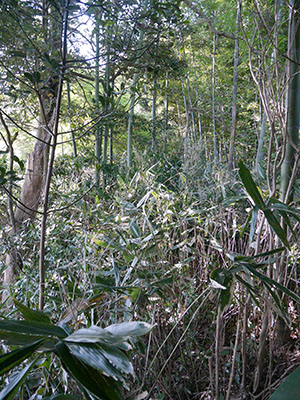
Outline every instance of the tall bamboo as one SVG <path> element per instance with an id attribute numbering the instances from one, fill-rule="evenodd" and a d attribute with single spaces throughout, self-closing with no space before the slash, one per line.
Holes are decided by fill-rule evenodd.
<path id="1" fill-rule="evenodd" d="M 139 76 L 139 65 L 140 61 L 138 57 L 135 64 L 134 72 L 131 85 L 130 102 L 128 121 L 127 136 L 127 167 L 131 169 L 132 163 L 132 134 L 134 118 L 134 109 L 136 98 L 136 88 Z M 138 53 L 142 45 L 144 37 L 144 31 L 140 30 L 137 47 L 137 48 Z"/>
<path id="2" fill-rule="evenodd" d="M 95 112 L 96 116 L 99 115 L 100 108 L 99 101 L 99 84 L 100 80 L 99 73 L 100 73 L 99 68 L 100 46 L 100 17 L 97 11 L 95 19 L 95 36 L 96 34 L 95 43 L 95 68 L 96 66 L 95 73 Z M 101 160 L 102 133 L 102 129 L 98 123 L 96 124 L 95 141 L 95 158 L 97 164 L 95 168 L 95 182 L 96 186 L 99 186 L 100 178 L 100 171 L 99 167 Z"/>
<path id="3" fill-rule="evenodd" d="M 281 200 L 287 202 L 290 194 L 288 189 L 291 188 L 290 181 L 295 162 L 295 150 L 299 143 L 300 102 L 300 33 L 299 22 L 300 0 L 291 0 L 291 7 L 290 42 L 289 75 L 288 98 L 287 120 L 285 154 L 284 160 L 281 169 L 280 192 Z"/>
<path id="4" fill-rule="evenodd" d="M 234 153 L 235 141 L 236 131 L 237 109 L 237 97 L 238 75 L 239 53 L 239 43 L 238 34 L 239 30 L 240 8 L 240 0 L 237 0 L 236 26 L 235 36 L 236 36 L 235 42 L 234 57 L 233 85 L 232 102 L 232 116 L 231 133 L 229 151 L 229 156 L 228 167 L 230 173 L 233 169 L 234 159 Z"/>
<path id="5" fill-rule="evenodd" d="M 214 155 L 213 160 L 214 158 L 214 163 L 217 164 L 218 162 L 219 157 L 218 150 L 218 143 L 216 133 L 216 122 L 215 101 L 215 88 L 216 84 L 215 73 L 215 64 L 216 44 L 216 35 L 214 32 L 213 37 L 213 44 L 212 65 L 212 113 L 213 133 L 213 141 Z"/>

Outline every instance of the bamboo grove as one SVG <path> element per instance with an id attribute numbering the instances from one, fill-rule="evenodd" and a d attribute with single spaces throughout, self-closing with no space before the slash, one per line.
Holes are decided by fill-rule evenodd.
<path id="1" fill-rule="evenodd" d="M 300 0 L 54 0 L 0 0 L 0 222 L 2 233 L 0 246 L 1 290 L 0 325 L 0 399 L 87 399 L 122 400 L 249 399 L 294 400 L 299 398 L 299 307 L 298 242 L 299 234 L 300 12 Z"/>

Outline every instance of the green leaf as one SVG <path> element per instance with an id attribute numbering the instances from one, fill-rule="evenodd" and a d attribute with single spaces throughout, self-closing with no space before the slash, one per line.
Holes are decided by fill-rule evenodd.
<path id="1" fill-rule="evenodd" d="M 261 195 L 252 177 L 250 172 L 244 165 L 242 161 L 240 161 L 238 165 L 239 167 L 239 174 L 244 185 L 248 193 L 254 202 L 259 208 L 264 209 L 265 205 Z"/>
<path id="2" fill-rule="evenodd" d="M 300 367 L 298 367 L 285 379 L 270 397 L 269 400 L 296 400 L 300 399 Z"/>
<path id="3" fill-rule="evenodd" d="M 107 331 L 113 334 L 114 336 L 123 337 L 135 336 L 139 336 L 143 335 L 147 333 L 154 327 L 149 324 L 144 322 L 135 321 L 133 322 L 125 322 L 118 324 L 114 324 L 109 326 L 105 328 L 105 331 Z"/>
<path id="4" fill-rule="evenodd" d="M 131 220 L 130 225 L 130 229 L 134 237 L 137 238 L 141 237 L 141 232 L 139 227 L 135 221 L 133 220 Z"/>
<path id="5" fill-rule="evenodd" d="M 34 360 L 22 370 L 12 378 L 9 382 L 0 393 L 0 400 L 12 400 L 25 380 L 31 369 L 32 369 L 36 362 L 38 358 Z"/>
<path id="6" fill-rule="evenodd" d="M 40 312 L 41 311 L 32 310 L 29 308 L 25 306 L 15 299 L 13 301 L 17 308 L 21 313 L 24 319 L 30 321 L 42 322 L 50 324 L 51 323 L 50 318 L 49 316 L 44 313 Z"/>
<path id="7" fill-rule="evenodd" d="M 45 322 L 27 321 L 0 320 L 0 339 L 5 341 L 10 344 L 15 344 L 20 345 L 31 343 L 39 339 L 44 338 L 63 338 L 67 336 L 64 330 L 57 326 L 51 324 L 43 323 Z"/>
<path id="8" fill-rule="evenodd" d="M 250 172 L 244 165 L 240 160 L 239 165 L 239 174 L 244 185 L 248 193 L 254 202 L 256 206 L 260 208 L 263 212 L 269 224 L 272 229 L 281 240 L 286 247 L 290 248 L 286 235 L 280 224 L 271 210 L 267 208 L 257 187 L 252 177 Z"/>
<path id="9" fill-rule="evenodd" d="M 26 53 L 23 52 L 18 50 L 13 50 L 15 51 L 11 51 L 10 53 L 12 56 L 24 58 L 26 57 Z"/>
<path id="10" fill-rule="evenodd" d="M 57 395 L 49 396 L 42 399 L 45 400 L 81 400 L 82 398 L 83 397 L 79 395 L 69 394 L 70 395 L 62 394 L 55 394 Z"/>
<path id="11" fill-rule="evenodd" d="M 288 248 L 290 248 L 290 246 L 285 233 L 280 224 L 274 215 L 271 210 L 265 209 L 267 210 L 263 210 L 263 211 L 268 222 L 270 226 L 277 235 L 281 240 L 284 245 Z"/>
<path id="12" fill-rule="evenodd" d="M 56 347 L 59 356 L 62 362 L 64 367 L 69 373 L 72 376 L 86 388 L 90 392 L 94 395 L 103 400 L 122 400 L 120 392 L 120 384 L 112 379 L 113 378 L 105 377 L 97 370 L 87 365 L 82 363 L 79 359 L 72 355 L 66 344 L 60 341 Z"/>
<path id="13" fill-rule="evenodd" d="M 223 268 L 218 268 L 214 270 L 213 270 L 211 274 L 210 275 L 210 279 L 212 283 L 212 286 L 217 289 L 222 289 L 219 294 L 219 302 L 221 306 L 221 308 L 222 312 L 229 303 L 231 298 L 231 289 L 233 278 L 231 272 Z"/>
<path id="14" fill-rule="evenodd" d="M 251 273 L 259 278 L 262 282 L 263 283 L 267 282 L 269 284 L 274 287 L 274 286 L 277 287 L 277 288 L 288 296 L 295 300 L 296 302 L 300 304 L 300 297 L 295 293 L 290 290 L 277 282 L 274 280 L 262 274 L 256 270 L 253 266 L 247 265 L 247 267 L 251 272 Z"/>
<path id="15" fill-rule="evenodd" d="M 4 354 L 0 356 L 0 375 L 4 374 L 3 373 L 8 371 L 14 367 L 33 354 L 45 341 L 45 339 L 41 339 L 29 345 L 13 351 L 9 353 Z"/>
<path id="16" fill-rule="evenodd" d="M 133 336 L 138 336 L 143 335 L 149 332 L 152 328 L 152 326 L 146 323 L 142 322 L 125 322 L 123 323 L 111 325 L 105 328 L 104 329 L 96 326 L 91 326 L 90 328 L 86 328 L 80 329 L 70 335 L 63 340 L 67 342 L 86 343 L 101 343 L 109 345 L 115 345 L 122 344 L 128 337 Z"/>
<path id="17" fill-rule="evenodd" d="M 233 253 L 229 253 L 230 259 L 233 261 L 248 262 L 253 260 L 253 261 L 258 258 L 265 258 L 275 254 L 280 253 L 286 250 L 286 248 L 284 247 L 280 247 L 267 252 L 262 253 L 252 256 L 244 256 L 239 254 Z M 268 264 L 267 260 L 264 264 Z"/>
<path id="18" fill-rule="evenodd" d="M 109 346 L 102 344 L 101 345 L 101 351 L 104 356 L 109 360 L 112 365 L 120 371 L 125 374 L 129 374 L 134 375 L 134 372 L 132 364 L 129 360 L 126 354 L 122 351 L 115 347 Z"/>
<path id="19" fill-rule="evenodd" d="M 252 219 L 252 209 L 251 212 L 250 212 L 246 221 L 240 233 L 240 234 L 241 239 L 244 235 L 248 227 L 250 222 Z"/>
<path id="20" fill-rule="evenodd" d="M 24 77 L 30 81 L 31 83 L 35 83 L 35 81 L 33 75 L 29 73 L 25 72 L 24 73 Z"/>
<path id="21" fill-rule="evenodd" d="M 257 299 L 257 293 L 255 293 L 254 287 L 243 279 L 238 275 L 235 275 L 236 279 L 247 288 L 250 295 L 254 303 L 260 309 L 261 307 Z M 259 297 L 261 297 L 260 295 Z"/>
<path id="22" fill-rule="evenodd" d="M 18 158 L 15 154 L 13 157 L 13 160 L 17 162 L 19 166 L 22 171 L 24 170 L 24 161 L 20 160 L 19 157 Z"/>
<path id="23" fill-rule="evenodd" d="M 265 289 L 266 288 L 269 292 L 270 294 L 273 298 L 278 310 L 278 314 L 280 314 L 280 315 L 285 322 L 287 326 L 291 326 L 290 325 L 291 322 L 289 317 L 288 314 L 283 306 L 282 307 L 281 301 L 278 295 L 268 283 L 264 282 Z"/>
<path id="24" fill-rule="evenodd" d="M 81 344 L 67 343 L 67 345 L 73 356 L 74 356 L 86 364 L 100 371 L 104 375 L 120 381 L 123 383 L 125 383 L 124 377 L 120 373 L 120 372 L 111 365 L 110 360 L 105 357 L 101 350 L 100 346 L 96 344 Z"/>
<path id="25" fill-rule="evenodd" d="M 124 340 L 122 336 L 121 341 L 119 337 L 117 339 L 109 332 L 102 328 L 96 326 L 92 326 L 89 328 L 83 328 L 76 331 L 64 339 L 65 342 L 84 343 L 102 343 L 112 345 L 119 343 Z"/>

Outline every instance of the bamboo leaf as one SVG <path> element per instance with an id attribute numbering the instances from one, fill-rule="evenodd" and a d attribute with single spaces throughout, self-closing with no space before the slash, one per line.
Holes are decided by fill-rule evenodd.
<path id="1" fill-rule="evenodd" d="M 300 398 L 300 367 L 298 367 L 284 380 L 271 396 L 269 400 L 296 400 Z"/>
<path id="2" fill-rule="evenodd" d="M 101 350 L 100 346 L 96 344 L 81 344 L 67 343 L 67 345 L 73 356 L 74 356 L 86 364 L 100 371 L 104 375 L 120 381 L 123 383 L 125 383 L 124 377 L 120 373 L 110 362 L 110 359 L 105 357 Z"/>
<path id="3" fill-rule="evenodd" d="M 254 202 L 259 208 L 263 209 L 265 208 L 265 204 L 259 191 L 252 177 L 250 172 L 244 165 L 242 161 L 240 161 L 238 165 L 239 167 L 239 174 L 243 183 L 243 184 L 247 191 L 250 196 Z"/>
<path id="4" fill-rule="evenodd" d="M 131 336 L 140 336 L 145 334 L 149 332 L 152 328 L 153 327 L 149 324 L 144 322 L 135 321 L 133 322 L 126 322 L 118 324 L 114 324 L 109 326 L 105 328 L 105 331 L 107 331 L 117 337 L 124 338 Z"/>
<path id="5" fill-rule="evenodd" d="M 137 238 L 141 237 L 141 232 L 139 227 L 135 221 L 133 220 L 131 220 L 130 225 L 130 229 L 134 237 Z"/>
<path id="6" fill-rule="evenodd" d="M 55 337 L 62 338 L 67 336 L 64 330 L 57 326 L 50 324 L 42 322 L 32 321 L 26 321 L 0 320 L 0 339 L 7 340 L 11 343 L 14 343 L 8 339 L 12 333 L 12 338 L 20 338 L 24 336 L 25 343 L 29 343 L 26 340 L 30 341 L 31 337 L 36 341 L 37 339 L 46 337 L 51 338 Z"/>
<path id="7" fill-rule="evenodd" d="M 34 353 L 45 341 L 45 339 L 40 339 L 32 344 L 2 355 L 0 357 L 0 375 L 8 371 L 20 363 Z"/>
<path id="8" fill-rule="evenodd" d="M 87 365 L 82 363 L 79 359 L 72 355 L 66 344 L 60 341 L 56 347 L 59 356 L 62 362 L 64 367 L 69 373 L 72 376 L 86 388 L 90 392 L 95 396 L 103 400 L 121 400 L 120 385 L 115 381 L 111 378 L 103 376 L 98 370 Z"/>
<path id="9" fill-rule="evenodd" d="M 25 380 L 31 369 L 32 369 L 36 362 L 38 358 L 34 360 L 22 370 L 12 378 L 9 382 L 0 393 L 0 400 L 12 400 Z"/>
<path id="10" fill-rule="evenodd" d="M 295 293 L 290 290 L 277 282 L 274 280 L 264 275 L 259 272 L 252 266 L 248 265 L 247 267 L 251 272 L 251 273 L 259 278 L 263 283 L 267 282 L 269 284 L 274 287 L 274 286 L 278 288 L 281 291 L 293 299 L 298 303 L 300 304 L 300 297 Z"/>
<path id="11" fill-rule="evenodd" d="M 263 210 L 263 211 L 268 222 L 270 226 L 276 234 L 280 239 L 284 245 L 288 248 L 290 248 L 290 246 L 285 233 L 280 224 L 274 215 L 271 210 L 267 209 Z"/>
<path id="12" fill-rule="evenodd" d="M 266 218 L 269 224 L 272 229 L 281 240 L 286 247 L 290 248 L 289 243 L 286 237 L 286 235 L 280 224 L 276 218 L 271 210 L 267 208 L 259 191 L 252 177 L 250 172 L 244 165 L 240 160 L 239 165 L 239 174 L 244 185 L 248 193 L 252 199 L 255 205 L 263 211 Z"/>
<path id="13" fill-rule="evenodd" d="M 33 310 L 25 306 L 15 299 L 13 301 L 17 308 L 21 313 L 24 319 L 30 321 L 43 322 L 49 324 L 51 324 L 50 317 L 44 313 L 43 313 L 39 311 Z"/>
<path id="14" fill-rule="evenodd" d="M 126 354 L 122 351 L 115 347 L 103 345 L 99 346 L 99 349 L 100 347 L 102 353 L 109 361 L 112 365 L 123 373 L 125 374 L 129 374 L 134 375 L 134 372 L 132 364 L 129 360 Z"/>

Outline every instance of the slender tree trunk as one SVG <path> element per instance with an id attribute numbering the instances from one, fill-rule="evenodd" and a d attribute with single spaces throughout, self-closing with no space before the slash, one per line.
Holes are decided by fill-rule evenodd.
<path id="1" fill-rule="evenodd" d="M 196 96 L 196 102 L 195 102 L 197 109 L 197 113 L 198 131 L 199 143 L 202 148 L 203 144 L 202 129 L 201 117 L 201 113 L 199 104 L 200 98 L 198 86 L 198 79 L 196 71 L 195 59 L 194 52 L 192 52 L 193 71 L 195 83 L 194 86 L 194 88 Z M 193 48 L 192 44 L 191 42 L 191 47 Z"/>
<path id="2" fill-rule="evenodd" d="M 100 26 L 99 15 L 97 12 L 95 19 L 95 36 L 96 34 L 95 43 L 95 58 L 96 56 L 95 65 L 96 69 L 95 70 L 95 112 L 96 116 L 99 115 L 100 110 L 99 97 L 99 87 L 100 81 L 99 72 L 100 42 Z M 100 171 L 101 157 L 102 135 L 102 128 L 98 121 L 96 125 L 95 140 L 95 158 L 96 162 L 95 171 L 95 184 L 98 188 L 100 181 Z"/>
<path id="3" fill-rule="evenodd" d="M 43 209 L 40 238 L 39 275 L 40 279 L 39 286 L 39 309 L 43 310 L 44 306 L 45 278 L 45 256 L 46 234 L 47 221 L 50 186 L 52 176 L 58 133 L 60 109 L 61 108 L 62 92 L 63 87 L 67 56 L 67 39 L 68 17 L 68 12 L 70 0 L 66 0 L 63 15 L 63 19 L 62 24 L 63 28 L 62 47 L 62 65 L 59 77 L 59 81 L 56 101 L 54 113 L 54 124 L 52 134 L 52 142 L 51 151 L 45 185 L 45 189 Z"/>
<path id="4" fill-rule="evenodd" d="M 25 220 L 34 218 L 37 212 L 45 182 L 45 178 L 48 166 L 49 143 L 55 120 L 55 106 L 57 98 L 58 88 L 58 76 L 51 70 L 48 80 L 44 85 L 47 89 L 38 97 L 39 105 L 39 125 L 37 131 L 37 139 L 32 153 L 27 156 L 27 164 L 19 201 L 18 199 L 14 213 L 14 222 L 15 224 L 12 237 L 17 234 Z M 49 12 L 49 2 L 43 1 L 43 17 L 42 24 L 45 29 L 45 42 L 50 42 L 50 56 L 58 48 L 59 38 L 57 38 L 59 31 L 57 24 L 57 18 L 51 15 L 56 11 Z M 6 258 L 6 268 L 3 281 L 5 287 L 9 287 L 15 280 L 20 266 L 20 256 L 13 247 Z M 8 290 L 4 290 L 2 300 L 5 301 L 8 295 Z"/>
<path id="5" fill-rule="evenodd" d="M 73 155 L 75 159 L 77 156 L 77 150 L 76 141 L 74 133 L 72 129 L 71 120 L 71 98 L 70 85 L 68 81 L 67 82 L 67 107 L 69 120 L 70 126 L 71 136 L 73 151 Z"/>
<path id="6" fill-rule="evenodd" d="M 132 134 L 134 118 L 134 109 L 136 97 L 136 86 L 138 81 L 139 73 L 139 64 L 140 62 L 139 57 L 136 61 L 131 87 L 130 105 L 129 112 L 128 122 L 127 137 L 127 167 L 130 169 L 132 166 Z M 137 48 L 138 53 L 139 52 L 142 46 L 143 41 L 144 37 L 144 31 L 140 30 Z"/>
<path id="7" fill-rule="evenodd" d="M 258 179 L 263 177 L 262 176 L 262 172 L 261 174 L 262 166 L 262 162 L 264 158 L 264 146 L 266 127 L 266 123 L 267 117 L 265 112 L 263 108 L 261 107 L 260 131 L 259 134 L 258 145 L 256 157 L 256 161 L 255 166 L 256 164 L 256 172 Z"/>
<path id="8" fill-rule="evenodd" d="M 110 83 L 111 75 L 111 67 L 110 63 L 111 63 L 110 57 L 111 47 L 111 32 L 110 27 L 108 27 L 107 36 L 106 41 L 107 39 L 107 44 L 106 48 L 107 54 L 106 58 L 105 79 L 104 98 L 105 96 L 105 112 L 108 113 L 111 106 L 111 100 L 112 92 Z M 107 153 L 109 148 L 110 126 L 110 121 L 107 119 L 105 122 L 104 131 L 103 143 L 102 160 L 103 172 L 102 187 L 104 191 L 106 184 L 106 173 L 107 157 Z"/>
<path id="9" fill-rule="evenodd" d="M 213 138 L 214 158 L 214 164 L 216 165 L 218 162 L 219 157 L 218 152 L 218 143 L 216 133 L 216 122 L 215 101 L 215 85 L 216 81 L 215 76 L 215 63 L 216 43 L 216 35 L 214 32 L 213 37 L 213 44 L 212 65 L 212 113 L 213 133 Z"/>
<path id="10" fill-rule="evenodd" d="M 234 59 L 233 83 L 232 107 L 232 120 L 231 133 L 229 151 L 229 158 L 228 167 L 230 173 L 233 169 L 234 161 L 234 151 L 236 131 L 237 107 L 237 95 L 238 75 L 239 53 L 239 39 L 238 39 L 240 11 L 240 0 L 237 0 L 236 28 L 235 34 L 236 38 L 235 40 Z"/>
<path id="11" fill-rule="evenodd" d="M 188 97 L 189 111 L 191 115 L 192 128 L 193 138 L 194 143 L 198 142 L 197 141 L 196 123 L 195 120 L 194 110 L 191 93 L 189 77 L 187 74 L 186 83 Z"/>
<path id="12" fill-rule="evenodd" d="M 155 71 L 154 74 L 152 90 L 152 119 L 151 117 L 152 123 L 152 140 L 151 149 L 153 155 L 157 150 L 156 126 L 157 124 L 156 118 L 157 102 L 157 76 Z"/>
<path id="13" fill-rule="evenodd" d="M 296 150 L 299 144 L 300 101 L 300 31 L 299 22 L 300 0 L 291 0 L 290 31 L 289 37 L 290 41 L 289 50 L 289 81 L 287 101 L 288 101 L 286 137 L 285 148 L 285 157 L 281 168 L 280 197 L 281 201 L 288 203 L 291 200 L 293 183 L 297 166 L 295 159 Z M 289 330 L 282 318 L 278 317 L 276 328 L 276 340 L 278 345 L 285 344 L 289 336 Z M 278 281 L 284 284 L 284 278 L 287 265 L 283 261 L 280 265 L 280 269 L 278 277 Z"/>
<path id="14" fill-rule="evenodd" d="M 167 147 L 168 135 L 169 115 L 169 99 L 168 95 L 169 83 L 169 76 L 168 72 L 166 72 L 165 85 L 164 108 L 164 150 L 166 153 Z"/>
<path id="15" fill-rule="evenodd" d="M 281 169 L 280 194 L 281 201 L 287 202 L 290 192 L 288 191 L 289 187 L 291 188 L 290 182 L 295 160 L 295 150 L 299 143 L 299 131 L 300 109 L 300 41 L 299 15 L 300 9 L 300 0 L 292 0 L 291 22 L 291 33 L 290 35 L 291 41 L 290 45 L 291 53 L 289 65 L 289 76 L 288 99 L 287 124 L 285 151 L 285 157 Z"/>

